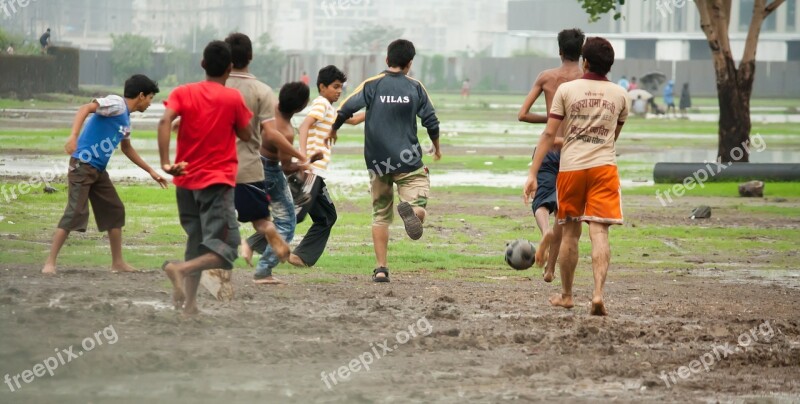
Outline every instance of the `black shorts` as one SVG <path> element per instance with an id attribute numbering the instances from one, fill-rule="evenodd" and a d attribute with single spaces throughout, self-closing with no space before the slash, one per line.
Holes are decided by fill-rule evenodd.
<path id="1" fill-rule="evenodd" d="M 560 164 L 560 153 L 556 152 L 548 152 L 537 174 L 537 188 L 532 205 L 532 211 L 535 213 L 541 207 L 547 208 L 549 213 L 553 213 L 557 211 L 557 204 L 556 181 L 558 175 Z"/>
<path id="2" fill-rule="evenodd" d="M 238 221 L 243 223 L 256 221 L 257 220 L 270 218 L 269 207 L 269 199 L 264 182 L 260 182 L 241 184 L 236 184 L 234 198 L 235 206 L 238 217 Z"/>

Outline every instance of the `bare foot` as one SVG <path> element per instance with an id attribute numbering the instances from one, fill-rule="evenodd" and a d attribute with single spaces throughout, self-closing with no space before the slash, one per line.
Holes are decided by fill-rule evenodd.
<path id="1" fill-rule="evenodd" d="M 277 236 L 268 240 L 273 252 L 278 258 L 281 263 L 290 260 L 291 251 L 288 244 L 281 237 L 276 235 Z"/>
<path id="2" fill-rule="evenodd" d="M 543 276 L 545 282 L 549 283 L 553 281 L 554 277 L 554 268 L 549 267 L 545 269 Z"/>
<path id="3" fill-rule="evenodd" d="M 565 308 L 570 309 L 574 306 L 573 299 L 572 295 L 558 294 L 554 294 L 548 299 L 551 305 Z"/>
<path id="4" fill-rule="evenodd" d="M 172 283 L 173 287 L 173 303 L 176 310 L 183 308 L 185 299 L 185 295 L 183 287 L 184 283 L 184 277 L 182 273 L 174 268 L 176 261 L 165 261 L 161 268 L 166 274 Z M 195 310 L 197 310 L 195 306 Z"/>
<path id="5" fill-rule="evenodd" d="M 41 272 L 46 275 L 55 275 L 56 273 L 56 268 L 55 264 L 46 263 L 43 268 Z"/>
<path id="6" fill-rule="evenodd" d="M 122 264 L 112 264 L 112 268 L 111 268 L 113 273 L 124 272 L 137 272 L 139 271 L 135 268 L 124 262 L 120 263 Z"/>
<path id="7" fill-rule="evenodd" d="M 294 254 L 290 254 L 288 261 L 291 265 L 298 267 L 308 267 L 308 265 L 298 256 Z"/>
<path id="8" fill-rule="evenodd" d="M 199 314 L 200 312 L 196 305 L 192 305 L 194 306 L 188 306 L 184 307 L 184 309 L 183 314 L 187 316 L 193 316 Z"/>
<path id="9" fill-rule="evenodd" d="M 547 230 L 544 234 L 536 252 L 535 257 L 535 264 L 541 268 L 544 266 L 548 259 L 549 255 L 550 244 L 554 235 L 553 234 L 552 230 Z"/>
<path id="10" fill-rule="evenodd" d="M 590 315 L 601 316 L 607 316 L 608 313 L 604 305 L 603 298 L 601 297 L 596 297 L 592 299 L 590 311 Z"/>
<path id="11" fill-rule="evenodd" d="M 241 255 L 242 257 L 248 265 L 249 267 L 253 267 L 252 259 L 253 255 L 253 251 L 251 247 L 249 245 L 246 239 L 242 239 L 241 250 Z"/>
<path id="12" fill-rule="evenodd" d="M 268 276 L 268 277 L 258 279 L 254 279 L 253 282 L 258 285 L 278 285 L 285 284 L 287 283 L 283 281 L 272 276 Z"/>

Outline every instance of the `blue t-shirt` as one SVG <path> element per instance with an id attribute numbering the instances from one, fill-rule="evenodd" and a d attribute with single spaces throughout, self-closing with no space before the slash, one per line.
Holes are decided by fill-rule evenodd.
<path id="1" fill-rule="evenodd" d="M 122 140 L 130 138 L 131 129 L 129 112 L 124 99 L 116 95 L 111 95 L 107 97 L 93 100 L 99 105 L 95 114 L 88 119 L 78 140 L 76 149 L 72 156 L 82 162 L 90 165 L 100 171 L 104 171 L 112 154 Z"/>

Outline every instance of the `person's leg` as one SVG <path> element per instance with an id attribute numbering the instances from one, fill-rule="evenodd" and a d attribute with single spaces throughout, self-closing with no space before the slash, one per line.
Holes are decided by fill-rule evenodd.
<path id="1" fill-rule="evenodd" d="M 372 214 L 373 218 L 372 229 L 373 246 L 376 260 L 376 269 L 383 268 L 388 271 L 388 254 L 389 226 L 393 219 L 394 192 L 392 175 L 377 176 L 370 171 L 370 192 L 372 203 Z M 386 274 L 379 272 L 372 272 L 376 281 L 380 281 L 386 278 Z"/>
<path id="2" fill-rule="evenodd" d="M 252 222 L 254 229 L 265 236 L 273 253 L 277 256 L 280 261 L 286 261 L 290 253 L 289 245 L 287 243 L 279 234 L 274 224 L 269 219 L 259 219 Z"/>
<path id="3" fill-rule="evenodd" d="M 556 219 L 552 229 L 552 238 L 549 244 L 549 254 L 546 261 L 544 276 L 544 280 L 549 283 L 554 279 L 555 266 L 558 261 L 563 232 L 563 226 L 559 224 Z"/>
<path id="4" fill-rule="evenodd" d="M 603 294 L 604 286 L 610 261 L 610 249 L 608 237 L 609 224 L 590 222 L 589 227 L 592 249 L 592 267 L 594 279 L 594 289 L 592 298 L 591 315 L 599 315 L 606 316 L 608 313 L 604 305 Z"/>
<path id="5" fill-rule="evenodd" d="M 546 156 L 540 169 L 537 174 L 537 187 L 532 206 L 537 223 L 542 236 L 535 255 L 535 262 L 538 267 L 544 267 L 550 254 L 550 247 L 553 238 L 553 234 L 549 224 L 549 217 L 551 213 L 555 211 L 557 204 L 556 181 L 558 173 L 560 154 L 549 152 Z M 552 280 L 552 272 L 549 276 L 545 273 L 543 278 Z"/>
<path id="6" fill-rule="evenodd" d="M 200 279 L 203 270 L 218 268 L 226 266 L 227 262 L 217 254 L 209 252 L 188 261 L 178 262 L 169 262 L 164 264 L 163 269 L 173 284 L 174 292 L 178 290 L 177 299 L 175 293 L 174 295 L 176 310 L 180 308 L 179 303 L 183 304 L 184 314 L 194 314 L 199 313 L 196 304 L 196 297 Z"/>
<path id="7" fill-rule="evenodd" d="M 562 224 L 563 235 L 560 245 L 559 257 L 561 258 L 559 263 L 562 286 L 562 291 L 561 295 L 552 295 L 549 302 L 553 305 L 571 309 L 574 305 L 572 290 L 574 275 L 578 260 L 578 245 L 582 229 L 582 222 L 572 221 Z"/>
<path id="8" fill-rule="evenodd" d="M 608 237 L 609 226 L 613 224 L 623 224 L 623 218 L 621 200 L 620 184 L 617 167 L 609 165 L 588 169 L 589 174 L 592 179 L 592 184 L 587 193 L 585 219 L 590 222 L 590 233 L 592 244 L 592 264 L 595 286 L 592 299 L 591 314 L 604 316 L 608 314 L 604 305 L 603 290 L 610 260 L 610 249 Z"/>
<path id="9" fill-rule="evenodd" d="M 552 305 L 571 309 L 574 305 L 572 288 L 575 270 L 578 262 L 578 245 L 582 230 L 582 224 L 581 219 L 585 213 L 587 180 L 586 170 L 560 172 L 557 177 L 558 201 L 557 221 L 561 224 L 562 234 L 559 250 L 559 263 L 562 286 L 562 294 L 551 296 L 549 300 Z"/>
<path id="10" fill-rule="evenodd" d="M 393 175 L 392 181 L 397 184 L 398 195 L 401 202 L 398 206 L 398 212 L 403 220 L 406 231 L 410 238 L 414 240 L 421 238 L 423 231 L 422 225 L 426 218 L 426 209 L 428 201 L 428 195 L 430 191 L 430 181 L 427 167 L 423 167 L 413 172 Z M 411 210 L 408 209 L 410 204 Z M 414 215 L 410 215 L 411 211 Z"/>
<path id="11" fill-rule="evenodd" d="M 63 245 L 67 239 L 70 232 L 68 230 L 57 228 L 53 236 L 50 252 L 47 259 L 41 272 L 44 274 L 56 274 L 56 267 L 57 257 Z"/>
<path id="12" fill-rule="evenodd" d="M 125 208 L 115 188 L 108 175 L 107 171 L 103 171 L 91 188 L 89 198 L 99 231 L 107 231 L 109 237 L 110 247 L 112 255 L 112 271 L 117 272 L 135 272 L 136 270 L 124 261 L 122 253 L 122 228 L 125 223 Z"/>
<path id="13" fill-rule="evenodd" d="M 293 255 L 299 258 L 301 262 L 307 266 L 314 266 L 324 251 L 333 226 L 337 219 L 337 212 L 323 179 L 317 178 L 320 183 L 320 190 L 314 203 L 308 214 L 313 219 L 313 224 L 301 242 L 295 249 Z"/>
<path id="14" fill-rule="evenodd" d="M 89 194 L 92 184 L 97 180 L 97 172 L 89 166 L 82 164 L 75 158 L 71 158 L 69 162 L 70 169 L 67 174 L 68 186 L 68 203 L 54 233 L 49 255 L 41 272 L 51 275 L 56 273 L 57 257 L 71 231 L 85 232 L 88 224 L 89 212 L 88 208 L 89 202 Z"/>
<path id="15" fill-rule="evenodd" d="M 376 260 L 376 267 L 388 268 L 388 252 L 389 230 L 388 225 L 372 225 L 372 234 L 374 249 Z M 385 277 L 385 274 L 379 274 L 375 277 Z"/>
<path id="16" fill-rule="evenodd" d="M 289 244 L 293 240 L 296 223 L 296 218 L 291 191 L 284 175 L 281 171 L 279 167 L 275 167 L 275 171 L 269 171 L 265 168 L 267 190 L 270 200 L 270 204 L 272 216 L 272 221 L 280 236 L 284 240 Z M 263 250 L 262 255 L 257 264 L 255 275 L 256 283 L 262 283 L 273 284 L 277 282 L 282 283 L 272 276 L 272 269 L 279 264 L 279 258 L 268 245 Z"/>
<path id="17" fill-rule="evenodd" d="M 543 238 L 550 228 L 549 220 L 550 212 L 548 208 L 543 206 L 539 206 L 535 211 L 534 214 L 537 225 Z"/>

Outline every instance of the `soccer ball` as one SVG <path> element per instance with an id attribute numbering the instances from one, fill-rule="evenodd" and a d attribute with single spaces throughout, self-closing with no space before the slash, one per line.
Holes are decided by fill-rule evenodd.
<path id="1" fill-rule="evenodd" d="M 525 270 L 529 268 L 534 264 L 535 260 L 536 249 L 530 241 L 523 239 L 519 239 L 506 244 L 505 261 L 511 267 L 517 270 Z"/>

